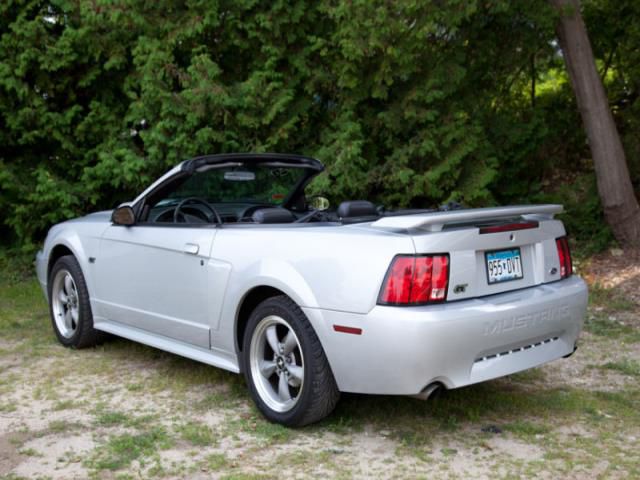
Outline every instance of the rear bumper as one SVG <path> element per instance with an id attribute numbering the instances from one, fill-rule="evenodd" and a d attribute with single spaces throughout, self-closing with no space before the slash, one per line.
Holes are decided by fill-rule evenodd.
<path id="1" fill-rule="evenodd" d="M 432 382 L 440 382 L 448 388 L 456 388 L 525 370 L 565 356 L 573 351 L 585 317 L 588 296 L 586 284 L 576 275 L 567 280 L 483 298 L 422 307 L 399 307 L 377 306 L 365 315 L 318 309 L 304 308 L 322 343 L 340 390 L 347 392 L 416 395 Z M 336 332 L 334 324 L 363 330 L 360 335 Z"/>

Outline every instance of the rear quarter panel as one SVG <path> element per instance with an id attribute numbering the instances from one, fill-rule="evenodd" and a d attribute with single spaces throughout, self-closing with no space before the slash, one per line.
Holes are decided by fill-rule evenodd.
<path id="1" fill-rule="evenodd" d="M 329 309 L 360 313 L 367 313 L 375 304 L 381 283 L 392 259 L 398 253 L 415 253 L 414 245 L 409 236 L 385 232 L 365 231 L 354 228 L 337 226 L 293 229 L 283 228 L 268 228 L 246 229 L 222 228 L 213 246 L 212 258 L 230 261 L 232 265 L 228 298 L 234 300 L 249 288 L 259 285 L 269 285 L 287 290 L 300 306 Z"/>
<path id="2" fill-rule="evenodd" d="M 394 256 L 399 253 L 415 253 L 411 236 L 382 231 L 375 231 L 348 226 L 306 226 L 298 227 L 228 227 L 220 229 L 214 243 L 211 256 L 213 261 L 226 261 L 231 265 L 221 314 L 220 329 L 217 335 L 218 348 L 234 351 L 234 328 L 239 308 L 247 292 L 258 286 L 270 286 L 281 290 L 303 308 L 336 310 L 357 313 L 366 313 L 375 306 L 379 290 L 386 272 Z"/>

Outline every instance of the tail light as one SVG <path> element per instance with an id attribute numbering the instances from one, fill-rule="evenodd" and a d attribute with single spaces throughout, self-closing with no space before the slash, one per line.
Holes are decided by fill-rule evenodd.
<path id="1" fill-rule="evenodd" d="M 395 257 L 387 272 L 378 299 L 378 304 L 387 305 L 419 305 L 442 302 L 446 300 L 449 274 L 449 255 L 399 255 Z"/>
<path id="2" fill-rule="evenodd" d="M 496 233 L 503 232 L 521 230 L 538 228 L 539 224 L 537 221 L 521 221 L 521 222 L 493 225 L 484 226 L 480 227 L 479 233 L 482 234 Z"/>
<path id="3" fill-rule="evenodd" d="M 560 278 L 567 278 L 573 274 L 572 261 L 568 243 L 568 240 L 566 236 L 555 239 L 558 253 L 558 255 L 560 266 Z"/>

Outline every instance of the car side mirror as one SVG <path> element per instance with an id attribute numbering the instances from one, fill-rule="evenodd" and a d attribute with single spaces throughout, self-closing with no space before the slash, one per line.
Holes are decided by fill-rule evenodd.
<path id="1" fill-rule="evenodd" d="M 311 198 L 310 197 L 308 204 L 315 210 L 320 211 L 324 211 L 328 209 L 330 205 L 330 204 L 329 200 L 325 197 L 321 196 L 315 196 Z"/>
<path id="2" fill-rule="evenodd" d="M 135 214 L 132 207 L 128 205 L 123 205 L 118 207 L 113 211 L 111 219 L 112 223 L 116 225 L 130 226 L 135 224 Z"/>

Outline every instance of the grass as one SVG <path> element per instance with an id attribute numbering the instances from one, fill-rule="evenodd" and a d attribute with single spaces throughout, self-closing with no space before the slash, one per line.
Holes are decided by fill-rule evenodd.
<path id="1" fill-rule="evenodd" d="M 95 419 L 95 424 L 99 426 L 110 427 L 124 425 L 131 423 L 131 417 L 128 415 L 122 412 L 110 410 L 105 411 L 99 411 Z"/>
<path id="2" fill-rule="evenodd" d="M 48 433 L 65 433 L 74 430 L 80 429 L 84 426 L 81 423 L 64 420 L 54 420 L 48 423 Z"/>
<path id="3" fill-rule="evenodd" d="M 17 406 L 16 404 L 7 402 L 8 403 L 0 404 L 0 412 L 3 413 L 9 413 L 13 412 L 17 410 Z"/>
<path id="4" fill-rule="evenodd" d="M 585 331 L 599 337 L 605 337 L 609 339 L 623 340 L 627 343 L 635 343 L 640 342 L 640 330 L 630 325 L 625 324 L 608 315 L 600 313 L 588 313 L 584 326 Z"/>
<path id="5" fill-rule="evenodd" d="M 28 281 L 14 282 L 9 283 L 3 282 L 1 295 L 2 307 L 0 311 L 0 327 L 3 340 L 27 340 L 32 345 L 40 345 L 44 343 L 48 343 L 51 339 L 49 335 L 43 336 L 44 328 L 48 327 L 49 318 L 44 296 L 37 282 L 33 280 Z"/>
<path id="6" fill-rule="evenodd" d="M 593 306 L 597 306 L 603 308 L 607 311 L 612 312 L 630 311 L 635 308 L 635 304 L 622 293 L 618 290 L 614 288 L 605 288 L 597 282 L 589 287 L 589 303 Z"/>
<path id="7" fill-rule="evenodd" d="M 176 428 L 182 439 L 190 443 L 195 446 L 209 446 L 216 443 L 216 439 L 215 434 L 212 428 L 205 424 L 193 422 L 189 422 Z"/>
<path id="8" fill-rule="evenodd" d="M 254 407 L 251 413 L 242 415 L 240 418 L 229 421 L 227 427 L 227 433 L 243 432 L 251 435 L 262 441 L 262 443 L 273 444 L 281 443 L 290 441 L 295 435 L 295 431 L 274 423 L 269 422 L 260 415 Z"/>
<path id="9" fill-rule="evenodd" d="M 220 470 L 226 467 L 229 462 L 225 455 L 221 453 L 212 453 L 207 456 L 205 460 L 205 465 L 206 469 L 216 471 Z"/>
<path id="10" fill-rule="evenodd" d="M 601 368 L 607 370 L 611 370 L 616 371 L 629 376 L 640 377 L 640 362 L 634 360 L 626 359 L 621 360 L 613 362 L 608 362 L 600 367 Z"/>
<path id="11" fill-rule="evenodd" d="M 448 392 L 436 401 L 426 402 L 404 397 L 344 394 L 334 414 L 321 422 L 301 430 L 292 430 L 267 422 L 251 404 L 242 377 L 125 340 L 115 339 L 96 349 L 77 351 L 60 348 L 53 336 L 41 290 L 33 277 L 1 276 L 0 283 L 0 329 L 0 413 L 20 419 L 31 401 L 43 405 L 44 428 L 27 433 L 33 438 L 43 435 L 62 442 L 91 431 L 95 447 L 82 455 L 86 476 L 100 478 L 191 477 L 205 470 L 223 478 L 273 478 L 303 473 L 309 476 L 430 477 L 451 476 L 450 463 L 460 458 L 488 466 L 488 472 L 507 477 L 588 475 L 605 455 L 609 462 L 601 476 L 640 476 L 640 457 L 632 439 L 640 429 L 640 364 L 631 352 L 623 359 L 605 355 L 640 341 L 640 331 L 630 319 L 637 315 L 637 308 L 615 290 L 595 287 L 585 328 L 591 334 L 582 339 L 590 345 L 565 362 L 595 363 L 579 356 L 586 351 L 597 352 L 601 375 L 624 374 L 626 383 L 618 388 L 613 384 L 604 392 L 585 384 L 549 379 L 545 369 L 534 369 L 509 377 Z M 534 446 L 543 454 L 539 458 L 521 459 L 510 456 L 494 439 Z M 21 450 L 23 457 L 58 465 L 40 445 L 35 449 L 27 444 Z M 376 448 L 374 456 L 365 457 L 368 441 Z M 565 432 L 574 428 L 585 433 L 574 436 Z"/>
<path id="12" fill-rule="evenodd" d="M 22 455 L 33 457 L 41 457 L 44 455 L 43 454 L 36 450 L 32 448 L 28 448 L 26 449 L 22 449 L 18 452 Z"/>
<path id="13" fill-rule="evenodd" d="M 92 469 L 99 470 L 118 470 L 128 466 L 135 460 L 137 460 L 144 456 L 149 456 L 154 454 L 160 449 L 164 449 L 169 448 L 173 442 L 162 427 L 155 426 L 146 431 L 135 433 L 127 433 L 111 436 L 108 440 L 105 445 L 95 451 L 93 456 L 87 460 L 86 466 Z"/>
<path id="14" fill-rule="evenodd" d="M 506 431 L 510 432 L 523 439 L 530 439 L 539 435 L 543 435 L 548 433 L 552 430 L 549 426 L 543 423 L 536 423 L 525 420 L 517 420 L 513 422 L 504 424 L 501 427 Z"/>
<path id="15" fill-rule="evenodd" d="M 350 417 L 352 429 L 373 424 L 377 429 L 394 431 L 403 442 L 428 444 L 432 440 L 433 432 L 454 432 L 477 422 L 491 423 L 518 434 L 535 432 L 548 426 L 549 419 L 560 418 L 565 422 L 577 420 L 593 411 L 615 411 L 615 416 L 640 425 L 640 387 L 604 395 L 599 392 L 572 388 L 558 388 L 527 391 L 505 388 L 502 381 L 494 381 L 448 392 L 445 396 L 433 404 L 411 399 L 391 397 L 368 397 L 354 396 L 343 398 L 334 415 L 323 423 L 339 422 L 342 417 Z M 530 419 L 525 422 L 520 419 L 524 417 Z"/>
<path id="16" fill-rule="evenodd" d="M 55 411 L 59 411 L 76 408 L 78 406 L 78 402 L 69 399 L 69 400 L 60 401 L 56 403 L 53 407 L 54 412 Z"/>

